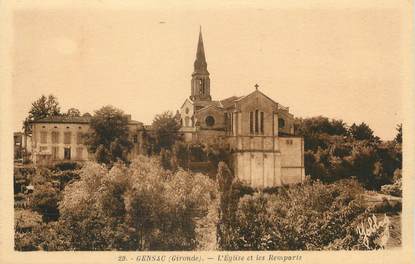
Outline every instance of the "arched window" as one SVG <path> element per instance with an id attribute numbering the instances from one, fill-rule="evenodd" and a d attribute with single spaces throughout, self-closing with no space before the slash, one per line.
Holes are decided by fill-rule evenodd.
<path id="1" fill-rule="evenodd" d="M 285 126 L 285 120 L 281 118 L 278 118 L 278 127 L 280 128 L 284 128 Z"/>
<path id="2" fill-rule="evenodd" d="M 188 127 L 189 125 L 190 119 L 187 115 L 185 118 L 185 126 Z"/>
<path id="3" fill-rule="evenodd" d="M 210 127 L 214 125 L 215 124 L 215 120 L 214 117 L 210 116 L 207 116 L 205 120 L 207 126 L 211 126 Z"/>

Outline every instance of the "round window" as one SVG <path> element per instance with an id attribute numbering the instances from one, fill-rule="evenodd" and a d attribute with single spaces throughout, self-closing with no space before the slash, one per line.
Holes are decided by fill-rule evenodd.
<path id="1" fill-rule="evenodd" d="M 207 126 L 213 126 L 215 122 L 215 119 L 211 116 L 207 116 L 205 120 Z"/>
<path id="2" fill-rule="evenodd" d="M 281 118 L 279 118 L 278 121 L 278 127 L 280 128 L 284 128 L 285 126 L 285 120 Z"/>

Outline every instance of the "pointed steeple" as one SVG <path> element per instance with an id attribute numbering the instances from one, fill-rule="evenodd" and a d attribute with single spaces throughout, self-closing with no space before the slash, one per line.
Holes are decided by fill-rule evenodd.
<path id="1" fill-rule="evenodd" d="M 199 37 L 196 55 L 196 59 L 194 63 L 194 74 L 197 73 L 209 74 L 208 73 L 207 68 L 207 64 L 205 54 L 203 40 L 201 28 L 201 26 L 200 25 Z"/>
<path id="2" fill-rule="evenodd" d="M 194 101 L 211 101 L 210 90 L 210 82 L 209 73 L 207 70 L 207 66 L 205 54 L 204 49 L 201 27 L 200 27 L 198 44 L 197 47 L 196 58 L 194 62 L 194 71 L 192 75 L 191 86 L 191 94 L 190 99 Z"/>

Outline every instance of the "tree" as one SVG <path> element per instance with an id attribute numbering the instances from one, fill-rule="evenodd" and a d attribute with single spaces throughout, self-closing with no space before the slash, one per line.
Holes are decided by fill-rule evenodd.
<path id="1" fill-rule="evenodd" d="M 93 162 L 87 162 L 81 171 L 80 179 L 67 186 L 64 191 L 63 199 L 59 206 L 61 218 L 67 228 L 67 239 L 74 250 L 193 250 L 198 247 L 197 234 L 198 221 L 208 214 L 209 208 L 215 199 L 217 189 L 214 182 L 204 175 L 191 173 L 179 170 L 174 173 L 163 169 L 158 158 L 140 156 L 128 166 L 120 162 L 115 163 L 111 169 Z"/>
<path id="2" fill-rule="evenodd" d="M 33 102 L 31 108 L 28 113 L 30 114 L 28 116 L 25 120 L 23 124 L 23 128 L 26 134 L 31 134 L 31 127 L 30 122 L 36 121 L 44 118 L 53 116 L 57 116 L 61 115 L 60 111 L 60 107 L 58 101 L 56 97 L 50 94 L 47 98 L 44 94 L 40 98 Z"/>
<path id="3" fill-rule="evenodd" d="M 90 151 L 95 153 L 95 157 L 98 162 L 108 164 L 106 165 L 111 165 L 118 160 L 127 161 L 127 156 L 132 148 L 132 143 L 129 139 L 128 123 L 128 119 L 126 115 L 124 115 L 123 111 L 111 106 L 105 106 L 98 110 L 97 110 L 91 120 L 90 127 L 91 125 L 91 132 L 86 135 L 86 139 L 85 141 Z"/>
<path id="4" fill-rule="evenodd" d="M 316 134 L 341 135 L 347 135 L 347 129 L 346 125 L 342 120 L 330 119 L 326 117 L 322 116 L 316 116 L 318 117 L 306 118 L 305 119 L 297 118 L 295 121 L 295 126 L 296 134 L 303 136 L 311 135 Z"/>
<path id="5" fill-rule="evenodd" d="M 47 182 L 43 184 L 37 184 L 33 193 L 31 204 L 32 210 L 39 213 L 43 215 L 43 220 L 46 222 L 57 220 L 59 217 L 58 205 L 59 197 L 59 188 L 54 187 L 52 183 Z"/>
<path id="6" fill-rule="evenodd" d="M 356 140 L 366 140 L 374 142 L 378 142 L 381 140 L 376 136 L 374 136 L 374 132 L 373 131 L 366 123 L 362 122 L 361 124 L 357 125 L 354 122 L 352 125 L 349 129 L 349 132 L 352 138 Z"/>
<path id="7" fill-rule="evenodd" d="M 227 240 L 222 240 L 221 248 L 227 250 L 321 250 L 329 247 L 338 240 L 352 236 L 348 244 L 342 243 L 342 249 L 351 249 L 359 246 L 357 233 L 353 233 L 362 216 L 366 213 L 362 198 L 363 189 L 356 181 L 344 180 L 329 184 L 323 184 L 319 181 L 280 189 L 272 194 L 257 192 L 252 195 L 244 195 L 237 202 L 237 207 L 233 211 L 235 215 L 232 224 L 227 233 L 219 233 L 226 236 Z"/>
<path id="8" fill-rule="evenodd" d="M 69 117 L 80 117 L 81 115 L 80 111 L 78 109 L 74 108 L 70 108 L 65 115 Z"/>
<path id="9" fill-rule="evenodd" d="M 397 128 L 396 129 L 398 133 L 396 135 L 394 141 L 399 144 L 402 144 L 402 124 L 398 124 Z"/>
<path id="10" fill-rule="evenodd" d="M 180 124 L 175 117 L 172 112 L 167 111 L 155 116 L 152 125 L 154 131 L 156 142 L 155 149 L 158 153 L 162 148 L 171 150 L 172 147 L 176 141 L 176 140 L 180 139 L 179 131 L 180 127 Z"/>

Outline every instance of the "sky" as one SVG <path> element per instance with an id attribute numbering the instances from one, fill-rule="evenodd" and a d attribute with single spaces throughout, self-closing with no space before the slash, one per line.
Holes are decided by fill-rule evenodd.
<path id="1" fill-rule="evenodd" d="M 57 97 L 63 111 L 74 106 L 82 112 L 93 112 L 103 106 L 110 104 L 132 115 L 133 119 L 150 124 L 155 115 L 167 110 L 176 111 L 190 94 L 190 83 L 196 51 L 199 28 L 201 24 L 205 50 L 211 81 L 211 94 L 214 100 L 236 95 L 244 95 L 253 91 L 257 82 L 261 91 L 282 105 L 290 107 L 290 112 L 297 117 L 309 117 L 321 115 L 342 120 L 349 124 L 365 122 L 384 140 L 392 139 L 396 133 L 396 125 L 403 120 L 402 104 L 403 90 L 402 77 L 403 45 L 401 12 L 399 8 L 387 8 L 288 7 L 281 8 L 277 5 L 257 5 L 221 6 L 210 5 L 194 7 L 173 5 L 158 8 L 153 6 L 137 6 L 130 8 L 116 8 L 91 6 L 66 8 L 61 7 L 45 8 L 19 8 L 13 14 L 13 74 L 12 91 L 13 125 L 16 131 L 21 129 L 22 120 L 26 117 L 32 102 L 42 95 L 52 94 Z"/>

